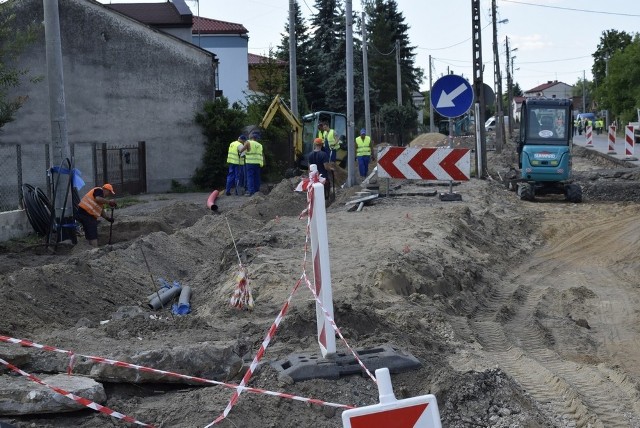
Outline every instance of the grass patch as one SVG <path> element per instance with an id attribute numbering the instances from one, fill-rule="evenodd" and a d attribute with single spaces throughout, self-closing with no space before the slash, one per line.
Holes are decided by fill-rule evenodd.
<path id="1" fill-rule="evenodd" d="M 142 203 L 147 203 L 147 201 L 144 201 L 139 199 L 134 196 L 127 196 L 120 199 L 117 199 L 118 207 L 119 208 L 124 208 L 130 206 L 131 206 Z"/>

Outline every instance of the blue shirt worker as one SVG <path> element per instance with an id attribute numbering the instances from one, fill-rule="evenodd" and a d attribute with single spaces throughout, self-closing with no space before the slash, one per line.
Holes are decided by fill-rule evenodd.
<path id="1" fill-rule="evenodd" d="M 312 152 L 308 156 L 309 165 L 314 164 L 317 166 L 317 170 L 320 175 L 326 179 L 324 186 L 324 192 L 325 200 L 328 200 L 330 195 L 330 180 L 328 171 L 332 169 L 328 154 L 322 150 L 323 148 L 324 142 L 322 138 L 316 138 L 314 141 L 314 147 Z"/>
<path id="2" fill-rule="evenodd" d="M 226 183 L 226 195 L 230 197 L 232 186 L 235 191 L 235 195 L 238 195 L 238 188 L 244 186 L 244 159 L 241 155 L 245 150 L 244 144 L 246 143 L 247 139 L 246 135 L 240 135 L 237 140 L 230 143 L 228 150 L 227 162 L 228 164 L 228 173 Z"/>
<path id="3" fill-rule="evenodd" d="M 356 154 L 359 170 L 360 177 L 364 179 L 367 175 L 372 152 L 371 147 L 371 137 L 366 135 L 366 129 L 362 128 L 360 132 L 360 137 L 356 138 L 355 142 L 356 144 Z"/>
<path id="4" fill-rule="evenodd" d="M 264 161 L 263 148 L 262 144 L 257 141 L 260 137 L 258 133 L 252 133 L 244 146 L 246 152 L 245 155 L 245 163 L 247 174 L 247 192 L 245 195 L 251 196 L 260 190 L 261 184 L 261 169 L 264 165 Z"/>
<path id="5" fill-rule="evenodd" d="M 108 217 L 103 205 L 107 204 L 111 207 L 118 206 L 115 200 L 105 198 L 115 194 L 112 184 L 107 183 L 100 187 L 96 187 L 87 192 L 78 204 L 78 208 L 75 214 L 76 219 L 83 225 L 86 240 L 93 246 L 98 247 L 98 233 L 97 229 L 98 223 L 98 218 L 101 217 L 113 224 L 113 217 Z"/>

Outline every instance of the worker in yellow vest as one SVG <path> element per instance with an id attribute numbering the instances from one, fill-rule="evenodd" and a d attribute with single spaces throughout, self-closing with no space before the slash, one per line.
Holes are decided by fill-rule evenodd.
<path id="1" fill-rule="evenodd" d="M 336 140 L 335 131 L 331 129 L 328 123 L 324 122 L 320 130 L 319 129 L 318 137 L 323 139 L 324 143 L 324 149 L 329 155 L 330 162 L 335 162 L 336 160 L 337 152 L 340 146 L 340 142 L 337 138 Z"/>
<path id="2" fill-rule="evenodd" d="M 227 161 L 229 168 L 226 183 L 226 195 L 230 197 L 232 186 L 235 190 L 235 195 L 238 195 L 238 188 L 244 186 L 244 157 L 240 155 L 245 151 L 244 145 L 248 138 L 244 135 L 240 135 L 237 140 L 230 143 L 228 150 Z"/>
<path id="3" fill-rule="evenodd" d="M 260 134 L 256 132 L 252 132 L 249 137 L 244 146 L 246 152 L 245 157 L 245 165 L 247 172 L 247 191 L 246 196 L 251 196 L 260 190 L 261 184 L 261 169 L 264 165 L 264 157 L 262 144 L 258 142 Z"/>
<path id="4" fill-rule="evenodd" d="M 355 142 L 356 144 L 356 154 L 359 170 L 360 177 L 364 179 L 368 173 L 368 169 L 371 158 L 372 148 L 372 142 L 370 136 L 366 136 L 366 129 L 362 128 L 360 131 L 360 136 L 356 138 Z"/>
<path id="5" fill-rule="evenodd" d="M 597 135 L 599 135 L 601 134 L 604 127 L 604 120 L 601 118 L 600 118 L 595 121 L 595 124 Z"/>
<path id="6" fill-rule="evenodd" d="M 99 216 L 112 223 L 114 220 L 112 216 L 108 216 L 104 206 L 106 204 L 113 208 L 117 206 L 116 201 L 111 199 L 105 199 L 109 196 L 115 195 L 112 184 L 107 183 L 100 187 L 95 187 L 85 194 L 85 195 L 78 204 L 78 209 L 76 210 L 75 217 L 83 226 L 85 237 L 93 247 L 98 247 L 98 233 L 97 229 Z"/>

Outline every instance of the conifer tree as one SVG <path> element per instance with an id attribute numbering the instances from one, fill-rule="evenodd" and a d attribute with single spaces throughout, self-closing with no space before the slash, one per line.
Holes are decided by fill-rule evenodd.
<path id="1" fill-rule="evenodd" d="M 372 111 L 376 111 L 384 104 L 397 102 L 396 56 L 395 47 L 398 39 L 400 47 L 400 62 L 403 105 L 410 101 L 411 93 L 419 90 L 419 84 L 422 77 L 422 70 L 415 66 L 415 47 L 410 45 L 408 33 L 409 27 L 406 23 L 402 13 L 398 11 L 397 1 L 393 0 L 373 0 L 368 2 L 365 8 L 368 16 L 367 22 L 369 73 L 369 83 L 376 96 L 372 98 Z"/>

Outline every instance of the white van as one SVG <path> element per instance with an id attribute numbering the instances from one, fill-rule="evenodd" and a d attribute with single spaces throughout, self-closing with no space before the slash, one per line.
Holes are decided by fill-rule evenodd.
<path id="1" fill-rule="evenodd" d="M 491 116 L 485 123 L 485 131 L 489 132 L 490 131 L 495 131 L 495 130 L 497 119 L 495 116 Z M 504 122 L 505 126 L 508 126 L 509 121 L 509 117 L 508 116 L 504 116 Z"/>

